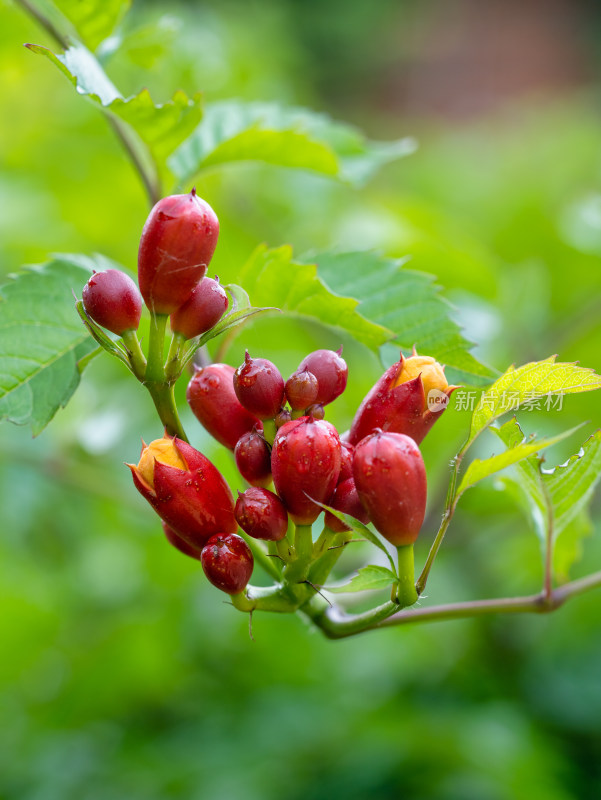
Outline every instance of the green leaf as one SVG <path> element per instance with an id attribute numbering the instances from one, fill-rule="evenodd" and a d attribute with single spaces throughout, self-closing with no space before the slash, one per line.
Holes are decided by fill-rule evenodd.
<path id="1" fill-rule="evenodd" d="M 583 551 L 583 539 L 589 537 L 593 531 L 593 526 L 588 509 L 584 508 L 561 530 L 561 535 L 557 536 L 554 547 L 552 567 L 557 580 L 562 583 L 567 582 L 570 578 L 570 572 L 573 565 L 582 559 Z"/>
<path id="2" fill-rule="evenodd" d="M 455 370 L 456 380 L 472 385 L 488 384 L 494 377 L 494 373 L 477 361 L 469 351 L 473 344 L 463 337 L 459 326 L 452 318 L 454 310 L 451 304 L 443 298 L 433 276 L 405 268 L 407 259 L 390 259 L 370 251 L 341 253 L 327 252 L 313 254 L 305 260 L 317 263 L 319 275 L 334 292 L 361 301 L 358 309 L 362 316 L 391 330 L 395 335 L 394 343 L 408 351 L 415 345 L 418 352 L 435 357 L 438 361 Z"/>
<path id="3" fill-rule="evenodd" d="M 522 500 L 536 532 L 545 548 L 550 533 L 554 547 L 554 563 L 559 578 L 566 579 L 571 565 L 579 557 L 581 539 L 590 533 L 591 525 L 588 513 L 588 507 L 595 488 L 601 478 L 601 430 L 597 430 L 584 444 L 582 448 L 565 463 L 550 470 L 543 469 L 542 459 L 531 457 L 516 465 L 518 480 L 512 482 L 512 487 Z M 512 419 L 500 428 L 490 428 L 510 447 L 522 433 L 516 420 Z M 549 532 L 549 522 L 552 528 Z"/>
<path id="4" fill-rule="evenodd" d="M 77 32 L 80 39 L 94 51 L 99 43 L 109 36 L 121 21 L 131 6 L 131 0 L 54 0 L 54 3 L 65 17 L 71 22 Z"/>
<path id="5" fill-rule="evenodd" d="M 555 363 L 555 355 L 545 360 L 537 362 L 531 362 L 517 368 L 512 366 L 485 392 L 481 396 L 472 416 L 469 437 L 462 450 L 467 448 L 480 433 L 496 419 L 509 411 L 514 410 L 526 403 L 533 403 L 540 398 L 595 390 L 601 388 L 601 377 L 591 369 L 581 367 L 574 363 Z"/>
<path id="6" fill-rule="evenodd" d="M 163 104 L 155 104 L 146 88 L 130 98 L 124 99 L 105 73 L 97 59 L 83 45 L 75 44 L 62 55 L 58 55 L 46 48 L 38 45 L 27 45 L 32 52 L 45 56 L 63 73 L 76 88 L 79 94 L 83 95 L 103 111 L 126 122 L 135 132 L 148 149 L 151 157 L 161 170 L 165 169 L 165 160 L 195 127 L 202 116 L 199 93 L 190 98 L 182 91 L 176 91 L 171 100 Z"/>
<path id="7" fill-rule="evenodd" d="M 342 297 L 330 291 L 317 274 L 317 267 L 313 264 L 304 264 L 292 260 L 292 249 L 288 246 L 272 249 L 261 246 L 253 254 L 247 263 L 243 266 L 239 277 L 254 303 L 261 305 L 274 305 L 288 314 L 309 318 L 347 331 L 374 351 L 394 335 L 388 329 L 366 319 L 357 312 L 358 301 L 348 297 Z"/>
<path id="8" fill-rule="evenodd" d="M 578 426 L 553 437 L 536 439 L 532 436 L 527 439 L 524 437 L 521 442 L 514 444 L 504 452 L 483 460 L 475 459 L 468 466 L 458 487 L 456 497 L 459 498 L 463 492 L 475 485 L 479 481 L 491 475 L 532 456 L 539 451 L 555 444 L 573 434 L 581 426 Z"/>
<path id="9" fill-rule="evenodd" d="M 357 574 L 348 582 L 324 587 L 324 590 L 335 593 L 347 593 L 382 589 L 396 583 L 398 579 L 392 571 L 382 566 L 369 565 L 358 570 Z"/>
<path id="10" fill-rule="evenodd" d="M 203 119 L 192 135 L 182 144 L 169 160 L 169 166 L 181 183 L 188 183 L 199 171 L 213 166 L 242 161 L 260 161 L 281 166 L 312 170 L 356 184 L 364 183 L 382 165 L 411 153 L 415 150 L 414 140 L 406 138 L 386 143 L 368 141 L 359 130 L 351 126 L 335 122 L 326 115 L 299 108 L 285 108 L 276 104 L 238 101 L 224 101 L 207 105 Z"/>
<path id="11" fill-rule="evenodd" d="M 52 418 L 58 409 L 66 404 L 78 385 L 80 373 L 77 363 L 95 348 L 95 343 L 81 323 L 75 310 L 72 290 L 80 291 L 82 285 L 86 283 L 91 273 L 90 265 L 100 271 L 107 263 L 102 259 L 89 259 L 78 256 L 61 255 L 44 265 L 24 268 L 0 289 L 0 419 L 6 419 L 17 424 L 31 425 L 34 435 L 38 434 Z"/>

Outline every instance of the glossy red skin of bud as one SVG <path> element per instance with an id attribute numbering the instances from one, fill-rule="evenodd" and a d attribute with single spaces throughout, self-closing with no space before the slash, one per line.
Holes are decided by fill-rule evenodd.
<path id="1" fill-rule="evenodd" d="M 204 455 L 182 440 L 174 438 L 174 444 L 187 469 L 183 470 L 155 460 L 154 465 L 154 487 L 150 486 L 142 476 L 135 465 L 128 464 L 131 470 L 135 486 L 163 520 L 179 536 L 194 547 L 202 547 L 211 536 L 217 532 L 228 533 L 238 530 L 234 514 L 234 502 L 229 487 L 220 472 Z"/>
<path id="2" fill-rule="evenodd" d="M 182 553 L 194 559 L 200 560 L 201 556 L 201 549 L 193 546 L 187 542 L 180 536 L 161 519 L 162 526 L 166 537 L 170 544 Z"/>
<path id="3" fill-rule="evenodd" d="M 349 443 L 356 444 L 378 428 L 387 431 L 409 435 L 419 445 L 433 425 L 444 414 L 445 408 L 435 411 L 430 411 L 427 406 L 422 379 L 419 377 L 394 386 L 403 368 L 403 356 L 400 360 L 389 368 L 366 395 L 355 415 L 348 437 Z M 444 393 L 449 397 L 456 387 L 450 386 Z"/>
<path id="4" fill-rule="evenodd" d="M 337 510 L 350 515 L 366 525 L 369 521 L 369 516 L 365 510 L 360 500 L 353 478 L 351 477 L 344 481 L 339 482 L 332 496 L 326 504 Z M 332 514 L 326 510 L 324 520 L 324 524 L 336 533 L 353 530 Z"/>
<path id="5" fill-rule="evenodd" d="M 236 534 L 216 534 L 210 538 L 202 550 L 201 557 L 202 568 L 208 580 L 220 590 L 232 595 L 240 593 L 247 585 L 252 574 L 254 563 L 252 552 L 242 537 Z"/>
<path id="6" fill-rule="evenodd" d="M 318 380 L 318 391 L 315 402 L 325 406 L 330 403 L 343 393 L 347 385 L 348 369 L 346 362 L 338 352 L 322 349 L 311 353 L 300 363 L 297 373 L 308 369 Z"/>
<path id="7" fill-rule="evenodd" d="M 339 484 L 347 480 L 353 476 L 352 468 L 354 451 L 354 447 L 347 442 L 341 440 L 341 467 L 338 482 Z"/>
<path id="8" fill-rule="evenodd" d="M 408 545 L 415 542 L 424 520 L 426 506 L 427 488 L 426 472 L 420 450 L 412 438 L 403 434 L 377 431 L 364 439 L 356 446 L 353 461 L 353 474 L 358 494 L 362 504 L 376 528 L 389 542 L 396 546 Z"/>
<path id="9" fill-rule="evenodd" d="M 234 452 L 237 468 L 244 479 L 254 487 L 266 487 L 271 481 L 271 450 L 263 437 L 255 428 L 253 430 L 242 435 L 235 446 Z"/>
<path id="10" fill-rule="evenodd" d="M 129 276 L 120 270 L 110 269 L 105 271 L 95 272 L 84 287 L 82 293 L 82 299 L 85 311 L 92 320 L 102 327 L 118 335 L 122 335 L 125 331 L 137 329 L 141 318 L 142 298 L 137 286 Z"/>
<path id="11" fill-rule="evenodd" d="M 259 358 L 254 359 L 250 357 L 247 350 L 244 363 L 234 372 L 233 384 L 236 395 L 241 404 L 251 413 L 256 415 L 260 419 L 273 419 L 280 411 L 284 398 L 284 381 L 276 365 L 267 359 Z"/>
<path id="12" fill-rule="evenodd" d="M 219 282 L 206 276 L 193 290 L 187 301 L 174 312 L 169 319 L 172 331 L 180 334 L 187 339 L 191 339 L 213 328 L 227 310 L 229 303 L 227 293 Z"/>
<path id="13" fill-rule="evenodd" d="M 168 196 L 162 199 L 153 207 L 142 231 L 138 255 L 138 277 L 141 293 L 148 308 L 159 314 L 171 314 L 186 302 L 195 287 L 205 275 L 216 246 L 219 230 L 219 222 L 212 208 L 193 191 L 188 194 Z"/>
<path id="14" fill-rule="evenodd" d="M 337 482 L 341 463 L 339 435 L 333 425 L 323 420 L 317 420 L 305 416 L 287 423 L 278 430 L 273 444 L 271 460 L 273 479 L 277 492 L 284 502 L 291 518 L 297 524 L 305 525 L 312 524 L 321 512 L 321 508 L 312 500 L 325 503 L 332 494 Z"/>
<path id="15" fill-rule="evenodd" d="M 299 369 L 288 378 L 285 385 L 285 395 L 292 410 L 304 410 L 316 402 L 319 390 L 319 386 L 317 378 L 308 370 L 301 370 Z"/>
<path id="16" fill-rule="evenodd" d="M 239 494 L 235 509 L 235 515 L 240 527 L 251 537 L 267 541 L 279 541 L 286 536 L 288 525 L 288 515 L 284 504 L 280 498 L 269 490 L 260 488 L 251 488 Z"/>
<path id="17" fill-rule="evenodd" d="M 243 407 L 236 396 L 233 385 L 234 366 L 216 363 L 198 370 L 189 382 L 186 393 L 186 397 L 192 411 L 203 426 L 216 440 L 233 451 L 241 435 L 252 430 L 256 423 L 261 430 L 262 425 L 257 418 Z"/>

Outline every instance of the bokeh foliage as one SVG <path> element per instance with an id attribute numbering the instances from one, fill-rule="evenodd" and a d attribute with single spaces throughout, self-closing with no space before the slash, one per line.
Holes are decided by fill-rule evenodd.
<path id="1" fill-rule="evenodd" d="M 405 792 L 426 800 L 465 798 L 549 800 L 598 795 L 601 785 L 599 595 L 585 595 L 549 617 L 471 620 L 387 630 L 333 644 L 312 633 L 298 618 L 257 617 L 254 643 L 247 638 L 247 622 L 205 583 L 196 564 L 167 548 L 152 513 L 134 493 L 121 462 L 135 458 L 140 438 L 159 434 L 151 402 L 118 363 L 99 358 L 91 364 L 73 401 L 35 441 L 26 430 L 3 425 L 1 432 L 0 640 L 4 656 L 0 665 L 0 795 L 27 800 L 141 798 L 388 798 Z M 358 93 L 356 117 L 374 140 L 417 135 L 420 151 L 385 170 L 361 190 L 304 172 L 247 164 L 204 172 L 197 189 L 219 212 L 223 232 L 213 265 L 224 282 L 234 280 L 256 246 L 291 244 L 295 253 L 375 248 L 437 277 L 481 359 L 499 369 L 552 354 L 600 369 L 601 123 L 587 94 L 514 106 L 475 123 L 450 125 L 380 116 L 365 93 Z M 3 114 L 0 240 L 2 273 L 14 272 L 24 263 L 46 261 L 50 252 L 100 252 L 131 268 L 147 207 L 143 190 L 105 121 L 51 67 L 21 47 L 23 41 L 54 45 L 18 8 L 4 4 L 0 62 Z M 295 31 L 295 3 L 171 5 L 135 5 L 121 46 L 104 47 L 104 63 L 126 95 L 147 84 L 153 97 L 168 100 L 178 86 L 191 96 L 200 88 L 209 100 L 285 101 L 323 107 L 315 59 Z M 427 589 L 436 601 L 528 592 L 540 584 L 539 542 L 519 507 L 492 479 L 466 494 Z M 239 364 L 245 346 L 277 362 L 286 374 L 310 348 L 344 346 L 351 374 L 349 389 L 332 410 L 332 419 L 343 430 L 380 369 L 375 355 L 343 333 L 295 318 L 264 317 L 233 342 L 228 359 Z M 423 562 L 440 514 L 448 462 L 466 434 L 469 416 L 460 411 L 442 420 L 423 444 L 431 489 L 430 514 L 416 557 Z M 599 424 L 598 398 L 593 394 L 566 397 L 560 411 L 521 413 L 522 427 L 548 437 L 590 419 L 580 442 Z M 185 427 L 234 484 L 233 465 L 185 412 Z M 574 546 L 585 550 L 572 575 L 583 574 L 601 564 L 599 537 L 576 538 Z M 335 16 L 340 59 L 362 31 L 357 15 Z M 574 452 L 573 439 L 546 452 L 550 467 Z M 367 71 L 374 51 L 364 43 L 352 53 L 363 53 Z M 501 448 L 489 433 L 481 455 Z M 391 3 L 376 4 L 382 27 Z M 329 97 L 326 110 L 338 117 Z"/>

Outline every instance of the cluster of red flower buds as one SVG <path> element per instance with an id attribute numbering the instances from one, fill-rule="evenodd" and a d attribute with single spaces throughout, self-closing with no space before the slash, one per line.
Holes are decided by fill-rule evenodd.
<path id="1" fill-rule="evenodd" d="M 166 197 L 154 206 L 143 228 L 138 253 L 138 287 L 129 275 L 116 269 L 95 272 L 83 289 L 82 298 L 85 311 L 94 322 L 119 336 L 123 336 L 139 327 L 143 301 L 152 314 L 169 315 L 172 332 L 184 339 L 192 339 L 211 329 L 220 319 L 228 307 L 228 296 L 219 281 L 205 276 L 216 246 L 219 230 L 218 220 L 210 205 L 200 198 L 193 189 L 189 194 Z"/>
<path id="2" fill-rule="evenodd" d="M 398 547 L 414 543 L 423 522 L 426 503 L 426 474 L 418 443 L 445 409 L 438 399 L 429 409 L 427 393 L 449 397 L 451 391 L 440 365 L 431 358 L 417 356 L 403 358 L 384 373 L 360 406 L 349 432 L 341 438 L 334 426 L 323 418 L 323 409 L 346 389 L 347 368 L 340 352 L 318 350 L 306 357 L 286 382 L 274 363 L 247 355 L 238 369 L 219 363 L 198 369 L 188 385 L 187 396 L 192 411 L 212 436 L 234 452 L 237 468 L 250 486 L 234 501 L 222 478 L 200 453 L 176 439 L 163 438 L 144 449 L 138 467 L 131 466 L 136 485 L 170 528 L 169 539 L 181 549 L 182 539 L 189 555 L 200 557 L 207 576 L 218 587 L 233 594 L 242 589 L 242 577 L 248 580 L 252 571 L 252 554 L 235 532 L 238 525 L 248 537 L 279 543 L 287 536 L 289 520 L 298 526 L 311 526 L 326 505 L 375 527 L 390 542 Z M 335 533 L 350 529 L 337 517 L 327 511 L 324 524 Z M 154 476 L 147 465 L 154 462 Z"/>
<path id="3" fill-rule="evenodd" d="M 284 548 L 290 523 L 305 530 L 314 523 L 325 505 L 365 523 L 371 522 L 390 543 L 400 547 L 413 544 L 424 520 L 427 493 L 425 468 L 418 445 L 443 412 L 451 392 L 442 367 L 430 356 L 403 357 L 386 371 L 362 401 L 349 431 L 342 436 L 325 417 L 325 410 L 347 387 L 348 370 L 341 351 L 317 350 L 307 355 L 286 381 L 272 361 L 247 355 L 239 368 L 217 363 L 198 369 L 189 383 L 186 396 L 193 414 L 216 440 L 232 451 L 241 477 L 250 485 L 235 501 L 225 479 L 205 456 L 182 439 L 167 434 L 143 447 L 138 465 L 129 464 L 136 487 L 160 516 L 167 540 L 185 554 L 200 560 L 207 578 L 220 589 L 235 596 L 244 590 L 253 571 L 252 539 L 270 542 L 283 559 L 300 548 L 301 538 Z M 212 209 L 193 192 L 165 198 L 153 208 L 142 232 L 138 260 L 139 289 L 131 278 L 116 269 L 93 274 L 83 291 L 84 310 L 93 321 L 127 340 L 139 326 L 143 301 L 154 318 L 170 316 L 174 339 L 193 339 L 214 326 L 228 307 L 227 295 L 218 282 L 204 276 L 218 240 L 219 223 Z M 325 513 L 325 529 L 335 536 L 350 529 L 335 513 Z M 310 535 L 304 558 L 317 557 Z"/>

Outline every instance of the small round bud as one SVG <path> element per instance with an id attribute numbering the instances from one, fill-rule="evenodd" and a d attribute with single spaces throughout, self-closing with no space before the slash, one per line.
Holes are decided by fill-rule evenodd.
<path id="1" fill-rule="evenodd" d="M 234 452 L 237 468 L 244 479 L 254 487 L 266 487 L 271 481 L 271 455 L 269 446 L 255 425 L 252 430 L 242 435 L 235 446 Z"/>
<path id="2" fill-rule="evenodd" d="M 182 335 L 185 339 L 191 339 L 213 328 L 227 310 L 229 302 L 227 294 L 218 281 L 205 277 L 194 289 L 186 302 L 173 313 L 170 318 L 171 331 Z"/>
<path id="3" fill-rule="evenodd" d="M 261 488 L 251 488 L 240 494 L 235 507 L 236 519 L 241 528 L 250 536 L 257 539 L 272 541 L 279 541 L 286 536 L 288 524 L 288 517 L 286 509 L 281 499 L 271 491 Z"/>
<path id="4" fill-rule="evenodd" d="M 297 371 L 309 370 L 318 380 L 318 392 L 315 402 L 325 405 L 330 403 L 343 393 L 346 387 L 348 375 L 348 366 L 341 356 L 342 348 L 337 352 L 323 349 L 314 351 L 304 358 Z"/>
<path id="5" fill-rule="evenodd" d="M 201 562 L 204 573 L 210 582 L 219 589 L 231 595 L 240 593 L 247 585 L 252 574 L 254 563 L 252 552 L 242 537 L 236 534 L 216 534 L 211 537 L 203 548 L 201 554 Z"/>
<path id="6" fill-rule="evenodd" d="M 278 414 L 284 399 L 284 381 L 277 367 L 270 360 L 259 358 L 255 359 L 251 358 L 247 350 L 244 363 L 235 372 L 233 380 L 234 390 L 240 402 L 247 410 L 261 419 L 272 419 Z"/>
<path id="7" fill-rule="evenodd" d="M 82 293 L 82 298 L 85 311 L 97 324 L 120 336 L 128 330 L 137 330 L 140 321 L 142 305 L 142 297 L 134 281 L 126 274 L 120 270 L 111 269 L 101 272 L 95 272 L 84 287 Z"/>
<path id="8" fill-rule="evenodd" d="M 316 402 L 318 394 L 319 386 L 318 381 L 314 374 L 305 368 L 304 370 L 298 370 L 289 377 L 285 385 L 285 391 L 288 402 L 292 410 L 304 410 Z"/>
<path id="9" fill-rule="evenodd" d="M 274 421 L 277 429 L 281 427 L 288 422 L 291 421 L 292 417 L 290 410 L 286 407 L 283 406 L 275 417 Z"/>
<path id="10" fill-rule="evenodd" d="M 323 420 L 325 416 L 324 405 L 317 403 L 310 406 L 306 409 L 306 415 L 311 417 L 316 420 Z"/>

